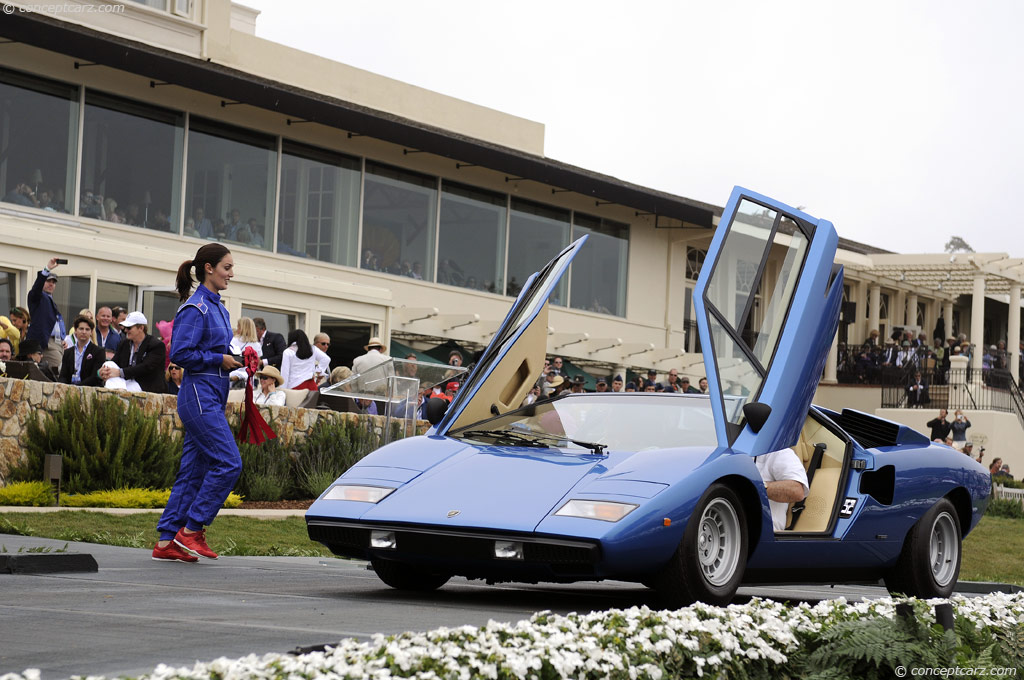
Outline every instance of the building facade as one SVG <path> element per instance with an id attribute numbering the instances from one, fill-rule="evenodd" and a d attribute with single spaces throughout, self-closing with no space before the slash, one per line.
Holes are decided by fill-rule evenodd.
<path id="1" fill-rule="evenodd" d="M 333 363 L 349 363 L 373 334 L 422 348 L 451 339 L 472 349 L 488 342 L 527 277 L 576 237 L 591 237 L 552 301 L 548 349 L 599 375 L 650 368 L 701 373 L 699 345 L 692 319 L 692 290 L 721 208 L 577 168 L 545 157 L 542 125 L 353 68 L 255 37 L 256 11 L 222 0 L 76 1 L 57 6 L 28 2 L 8 3 L 17 10 L 0 21 L 0 304 L 22 304 L 37 272 L 51 256 L 66 257 L 55 297 L 69 320 L 81 309 L 113 304 L 143 310 L 152 322 L 172 318 L 178 302 L 172 288 L 177 266 L 207 240 L 224 241 L 234 252 L 237 274 L 224 299 L 232 316 L 262 316 L 273 331 L 329 332 Z M 931 332 L 943 317 L 946 331 L 1005 338 L 1014 351 L 1019 340 L 1019 271 L 1011 260 L 962 261 L 957 281 L 971 279 L 971 299 L 960 286 L 907 272 L 936 271 L 935 262 L 913 271 L 905 257 L 845 240 L 836 259 L 846 266 L 846 303 L 836 344 L 860 344 L 874 328 L 884 337 L 899 326 Z M 1004 313 L 992 301 L 976 316 L 979 292 L 1005 294 Z M 773 282 L 778 262 L 770 264 L 763 287 Z"/>

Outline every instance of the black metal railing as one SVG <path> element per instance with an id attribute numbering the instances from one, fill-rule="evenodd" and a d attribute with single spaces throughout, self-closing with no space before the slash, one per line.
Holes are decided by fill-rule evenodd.
<path id="1" fill-rule="evenodd" d="M 1024 428 L 1024 398 L 1011 372 L 1001 369 L 934 369 L 921 371 L 921 383 L 923 390 L 914 389 L 918 383 L 914 372 L 897 369 L 885 370 L 881 372 L 882 393 L 881 406 L 885 408 L 944 408 L 952 412 L 957 409 L 972 410 L 991 410 L 1015 414 Z"/>

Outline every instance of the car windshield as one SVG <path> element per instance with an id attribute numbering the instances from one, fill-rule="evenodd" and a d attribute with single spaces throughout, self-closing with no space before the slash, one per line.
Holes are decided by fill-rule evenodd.
<path id="1" fill-rule="evenodd" d="M 479 422 L 451 433 L 451 436 L 514 446 L 531 445 L 590 450 L 597 444 L 612 450 L 636 451 L 676 447 L 695 446 L 716 447 L 717 441 L 710 402 L 706 395 L 688 395 L 625 393 L 591 393 L 564 397 L 527 406 L 500 416 Z"/>

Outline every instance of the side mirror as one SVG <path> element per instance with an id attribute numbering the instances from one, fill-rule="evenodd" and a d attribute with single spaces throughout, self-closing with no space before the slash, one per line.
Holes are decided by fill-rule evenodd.
<path id="1" fill-rule="evenodd" d="M 443 419 L 449 405 L 449 401 L 437 397 L 433 397 L 428 400 L 425 411 L 428 422 L 435 426 Z"/>
<path id="2" fill-rule="evenodd" d="M 753 402 L 743 405 L 743 411 L 747 424 L 754 433 L 758 433 L 768 419 L 771 413 L 771 407 L 766 404 L 758 402 Z"/>

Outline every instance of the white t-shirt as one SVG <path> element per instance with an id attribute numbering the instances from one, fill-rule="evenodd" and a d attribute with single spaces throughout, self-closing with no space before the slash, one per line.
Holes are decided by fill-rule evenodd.
<path id="1" fill-rule="evenodd" d="M 284 379 L 283 387 L 291 389 L 309 379 L 314 378 L 314 374 L 330 375 L 330 357 L 315 346 L 312 346 L 312 355 L 306 359 L 297 358 L 295 343 L 284 351 L 282 358 L 281 374 Z"/>
<path id="2" fill-rule="evenodd" d="M 806 472 L 801 461 L 792 448 L 788 448 L 755 457 L 755 464 L 764 482 L 791 480 L 800 482 L 803 486 L 805 498 L 809 490 Z M 769 499 L 774 531 L 781 531 L 785 529 L 789 504 L 775 501 Z"/>

